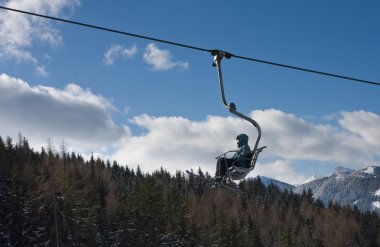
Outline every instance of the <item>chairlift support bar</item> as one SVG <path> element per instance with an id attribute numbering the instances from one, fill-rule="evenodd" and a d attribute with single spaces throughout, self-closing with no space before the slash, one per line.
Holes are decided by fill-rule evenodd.
<path id="1" fill-rule="evenodd" d="M 231 102 L 232 103 L 227 103 L 224 90 L 222 74 L 221 67 L 221 61 L 225 56 L 228 60 L 232 56 L 231 54 L 225 51 L 219 50 L 214 50 L 210 53 L 214 56 L 214 61 L 212 65 L 217 68 L 218 74 L 219 83 L 221 96 L 224 107 L 237 116 L 253 124 L 254 126 L 257 130 L 257 136 L 253 151 L 257 150 L 259 142 L 261 138 L 261 129 L 259 125 L 256 121 L 241 113 L 236 110 L 237 109 L 235 104 Z"/>

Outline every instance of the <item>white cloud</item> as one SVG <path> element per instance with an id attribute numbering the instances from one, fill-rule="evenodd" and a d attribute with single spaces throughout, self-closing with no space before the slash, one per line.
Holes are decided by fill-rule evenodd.
<path id="1" fill-rule="evenodd" d="M 20 79 L 13 78 L 5 74 L 0 74 L 0 114 L 2 119 L 0 122 L 1 135 L 7 135 L 15 137 L 20 132 L 38 146 L 45 145 L 48 139 L 52 139 L 55 143 L 59 143 L 63 141 L 77 152 L 104 152 L 108 151 L 118 144 L 119 138 L 127 136 L 129 132 L 128 128 L 124 126 L 118 126 L 112 121 L 111 113 L 115 108 L 110 101 L 98 95 L 93 94 L 89 89 L 84 90 L 79 86 L 75 84 L 69 84 L 63 89 L 41 86 L 32 87 L 26 82 Z"/>
<path id="2" fill-rule="evenodd" d="M 380 116 L 375 114 L 371 112 L 359 111 L 355 111 L 353 112 L 342 112 L 342 117 L 339 121 L 342 127 L 346 129 L 352 133 L 355 134 L 366 143 L 370 145 L 374 151 L 380 149 L 380 127 L 379 129 L 380 123 Z"/>
<path id="3" fill-rule="evenodd" d="M 153 171 L 162 166 L 171 171 L 188 169 L 200 166 L 213 174 L 215 167 L 215 156 L 225 151 L 236 148 L 235 136 L 240 133 L 247 133 L 251 138 L 249 146 L 253 147 L 256 135 L 256 131 L 252 126 L 237 118 L 228 117 L 208 116 L 206 120 L 196 122 L 180 117 L 154 117 L 143 115 L 134 118 L 132 122 L 146 130 L 145 135 L 133 136 L 123 142 L 122 146 L 112 157 L 117 160 L 133 167 L 140 165 L 144 171 Z M 260 156 L 255 175 L 259 174 L 298 184 L 307 178 L 301 174 L 297 175 L 294 166 L 294 162 L 311 161 L 325 163 L 331 162 L 349 166 L 357 166 L 357 168 L 370 164 L 376 154 L 375 150 L 370 153 L 367 148 L 371 143 L 349 131 L 350 127 L 343 129 L 329 125 L 321 125 L 310 123 L 291 114 L 287 114 L 279 110 L 271 109 L 255 111 L 251 114 L 261 125 L 263 132 L 260 146 L 265 145 L 269 146 Z M 363 128 L 370 130 L 371 127 L 366 128 L 363 124 Z"/>
<path id="4" fill-rule="evenodd" d="M 189 63 L 187 62 L 176 61 L 176 62 L 172 61 L 172 57 L 171 53 L 167 50 L 162 50 L 158 48 L 157 48 L 155 44 L 151 43 L 145 49 L 143 56 L 144 61 L 153 66 L 153 69 L 159 71 L 167 70 L 175 68 L 183 69 L 187 69 L 189 67 Z"/>
<path id="5" fill-rule="evenodd" d="M 270 162 L 266 163 L 258 162 L 252 175 L 257 176 L 257 175 L 264 176 L 279 180 L 280 181 L 292 184 L 299 184 L 306 180 L 305 176 L 295 171 L 291 162 L 284 160 L 280 159 L 278 160 L 273 161 L 275 162 Z"/>
<path id="6" fill-rule="evenodd" d="M 215 168 L 216 156 L 228 150 L 236 149 L 235 135 L 246 132 L 250 137 L 250 147 L 254 145 L 257 130 L 243 120 L 233 117 L 209 116 L 203 121 L 192 121 L 183 117 L 169 117 L 165 116 L 155 117 L 144 114 L 131 119 L 131 123 L 144 129 L 144 133 L 132 134 L 128 126 L 116 124 L 112 118 L 112 112 L 117 110 L 110 100 L 94 93 L 75 84 L 68 84 L 64 89 L 42 86 L 31 86 L 25 81 L 2 74 L 0 78 L 0 135 L 4 137 L 9 135 L 16 139 L 19 132 L 28 138 L 34 147 L 45 145 L 50 137 L 56 146 L 64 140 L 68 148 L 84 155 L 92 152 L 99 153 L 116 160 L 121 164 L 135 168 L 139 164 L 144 171 L 152 171 L 163 167 L 171 172 L 200 167 L 213 175 Z M 307 164 L 313 163 L 326 164 L 337 163 L 355 168 L 371 165 L 373 160 L 378 159 L 378 137 L 379 115 L 365 111 L 351 112 L 343 112 L 337 115 L 337 120 L 340 125 L 323 125 L 313 123 L 275 109 L 253 111 L 251 115 L 261 125 L 263 133 L 260 145 L 268 146 L 260 156 L 253 175 L 262 175 L 292 183 L 298 183 L 305 180 L 305 176 L 299 172 L 299 166 L 303 161 Z"/>
<path id="7" fill-rule="evenodd" d="M 138 164 L 145 170 L 152 171 L 162 166 L 171 171 L 178 169 L 182 170 L 186 167 L 195 166 L 210 166 L 210 161 L 214 163 L 214 158 L 223 150 L 230 148 L 235 149 L 236 143 L 235 139 L 236 135 L 232 127 L 238 125 L 237 121 L 232 118 L 226 118 L 213 116 L 209 116 L 206 121 L 198 122 L 194 122 L 182 117 L 152 117 L 147 115 L 143 115 L 134 118 L 132 122 L 146 129 L 146 135 L 134 136 L 123 143 L 121 149 L 112 156 L 117 160 L 135 166 Z"/>
<path id="8" fill-rule="evenodd" d="M 53 46 L 57 46 L 62 44 L 62 38 L 60 35 L 58 30 L 53 27 L 47 19 L 27 15 L 10 11 L 1 10 L 0 21 L 0 60 L 3 62 L 10 59 L 19 62 L 27 62 L 32 63 L 35 67 L 38 74 L 45 77 L 48 73 L 35 56 L 30 50 L 33 43 L 46 43 Z M 59 16 L 62 10 L 66 8 L 73 8 L 79 5 L 79 0 L 8 0 L 3 5 L 7 7 L 18 9 L 46 15 Z"/>
<path id="9" fill-rule="evenodd" d="M 341 162 L 347 164 L 362 164 L 369 161 L 373 154 L 368 152 L 367 148 L 369 143 L 365 140 L 356 135 L 347 129 L 342 129 L 334 127 L 330 125 L 313 124 L 297 117 L 291 114 L 286 114 L 278 110 L 271 109 L 264 111 L 255 111 L 253 115 L 261 125 L 263 130 L 263 142 L 268 144 L 271 147 L 269 151 L 272 155 L 289 159 L 297 159 L 314 160 L 330 162 Z"/>
<path id="10" fill-rule="evenodd" d="M 130 58 L 132 58 L 137 52 L 137 46 L 135 45 L 129 48 L 126 48 L 121 45 L 111 45 L 104 55 L 104 57 L 103 61 L 106 65 L 110 65 L 114 64 L 115 60 L 120 57 L 125 59 Z"/>

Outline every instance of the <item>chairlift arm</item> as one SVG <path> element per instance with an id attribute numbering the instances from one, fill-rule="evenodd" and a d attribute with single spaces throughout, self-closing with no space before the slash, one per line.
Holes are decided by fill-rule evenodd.
<path id="1" fill-rule="evenodd" d="M 254 150 L 256 150 L 258 146 L 259 142 L 261 138 L 261 129 L 259 125 L 256 121 L 241 113 L 236 110 L 237 109 L 235 104 L 231 102 L 232 103 L 227 103 L 224 90 L 222 74 L 221 67 L 221 61 L 223 57 L 230 58 L 231 56 L 232 55 L 227 52 L 219 50 L 215 50 L 210 54 L 214 55 L 214 59 L 213 66 L 217 67 L 218 74 L 219 84 L 221 96 L 224 107 L 237 116 L 249 122 L 254 125 L 254 126 L 257 130 L 257 136 L 253 151 Z"/>

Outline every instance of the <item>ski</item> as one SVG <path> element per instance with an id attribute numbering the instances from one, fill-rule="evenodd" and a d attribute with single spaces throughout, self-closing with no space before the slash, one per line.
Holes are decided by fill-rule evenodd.
<path id="1" fill-rule="evenodd" d="M 245 193 L 245 192 L 236 186 L 232 185 L 229 185 L 221 182 L 215 181 L 207 177 L 201 176 L 198 174 L 193 173 L 195 172 L 191 172 L 187 170 L 185 171 L 190 175 L 201 179 L 207 182 L 212 184 L 216 187 L 221 187 L 233 191 L 241 193 Z"/>

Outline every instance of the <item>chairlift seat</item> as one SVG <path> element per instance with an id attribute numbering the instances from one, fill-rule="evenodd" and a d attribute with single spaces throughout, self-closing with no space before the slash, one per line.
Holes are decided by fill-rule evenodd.
<path id="1" fill-rule="evenodd" d="M 231 180 L 240 180 L 246 177 L 254 168 L 259 154 L 267 146 L 263 146 L 263 147 L 258 148 L 255 150 L 251 151 L 249 156 L 246 158 L 249 163 L 249 167 L 245 167 L 234 165 L 238 162 L 236 161 L 234 162 L 231 167 L 228 168 L 226 173 L 223 178 L 223 182 L 228 178 Z M 228 158 L 226 157 L 228 153 L 235 152 L 236 154 L 236 151 L 229 151 L 215 158 L 219 159 L 220 157 Z"/>

